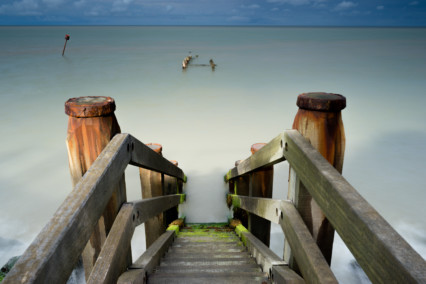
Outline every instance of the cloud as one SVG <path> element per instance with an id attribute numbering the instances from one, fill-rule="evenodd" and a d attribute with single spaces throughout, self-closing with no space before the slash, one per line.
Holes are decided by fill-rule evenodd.
<path id="1" fill-rule="evenodd" d="M 296 6 L 305 5 L 310 3 L 312 1 L 308 0 L 267 0 L 268 3 L 286 4 L 288 4 Z"/>
<path id="2" fill-rule="evenodd" d="M 114 12 L 122 12 L 127 10 L 129 5 L 134 1 L 132 0 L 114 0 L 112 4 L 112 8 L 111 11 Z"/>
<path id="3" fill-rule="evenodd" d="M 65 2 L 63 1 L 65 0 L 42 0 L 42 2 L 46 4 L 49 7 L 55 7 Z"/>
<path id="4" fill-rule="evenodd" d="M 378 6 L 375 8 L 378 10 L 384 10 L 384 6 L 382 5 Z"/>
<path id="5" fill-rule="evenodd" d="M 419 2 L 417 1 L 413 1 L 409 3 L 409 5 L 414 6 L 419 4 Z"/>
<path id="6" fill-rule="evenodd" d="M 333 9 L 336 11 L 340 11 L 345 10 L 356 7 L 357 5 L 358 7 L 358 3 L 356 3 L 349 1 L 344 1 L 340 3 Z"/>
<path id="7" fill-rule="evenodd" d="M 38 10 L 39 6 L 37 2 L 33 0 L 23 0 L 21 1 L 17 1 L 12 4 L 5 4 L 0 6 L 0 14 L 25 15 L 41 15 L 41 14 Z"/>

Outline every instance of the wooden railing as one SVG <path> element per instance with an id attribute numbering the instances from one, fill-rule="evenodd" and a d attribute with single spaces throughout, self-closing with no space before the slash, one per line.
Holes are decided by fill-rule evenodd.
<path id="1" fill-rule="evenodd" d="M 279 135 L 253 155 L 242 161 L 227 173 L 224 179 L 234 185 L 229 188 L 234 188 L 238 194 L 238 180 L 242 177 L 249 175 L 282 161 L 287 160 L 291 168 L 312 196 L 334 228 L 339 234 L 360 265 L 373 283 L 426 283 L 426 264 L 424 260 L 343 177 L 297 130 L 288 130 Z M 228 197 L 228 204 L 248 211 L 272 222 L 280 225 L 303 277 L 308 283 L 333 283 L 337 281 L 324 257 L 292 201 L 261 198 L 231 194 Z"/>
<path id="2" fill-rule="evenodd" d="M 162 173 L 182 181 L 186 179 L 182 170 L 130 135 L 126 134 L 116 134 L 65 200 L 45 227 L 21 257 L 2 283 L 65 283 L 68 279 L 77 262 L 106 206 L 112 195 L 115 187 L 122 177 L 128 164 Z M 127 269 L 131 240 L 135 227 L 166 210 L 176 206 L 183 201 L 184 195 L 180 194 L 174 194 L 165 196 L 124 203 L 121 207 L 88 280 L 87 283 L 115 283 L 120 275 Z"/>

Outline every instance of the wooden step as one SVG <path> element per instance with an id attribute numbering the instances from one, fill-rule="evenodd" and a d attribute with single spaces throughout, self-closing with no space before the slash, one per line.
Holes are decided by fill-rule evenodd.
<path id="1" fill-rule="evenodd" d="M 268 277 L 268 273 L 262 271 L 261 267 L 256 263 L 255 259 L 251 257 L 246 248 L 233 230 L 224 225 L 199 225 L 187 226 L 180 231 L 166 255 L 162 258 L 161 262 L 148 277 L 148 283 L 260 283 L 270 283 Z"/>

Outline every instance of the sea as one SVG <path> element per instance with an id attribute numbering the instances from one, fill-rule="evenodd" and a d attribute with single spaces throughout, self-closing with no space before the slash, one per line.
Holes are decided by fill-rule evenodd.
<path id="1" fill-rule="evenodd" d="M 1 26 L 0 31 L 0 200 L 0 267 L 10 258 L 23 253 L 72 189 L 65 141 L 68 118 L 64 111 L 64 102 L 70 98 L 84 96 L 109 96 L 115 99 L 117 108 L 115 114 L 123 132 L 132 134 L 144 143 L 159 143 L 163 145 L 163 155 L 178 162 L 189 179 L 184 189 L 188 201 L 179 208 L 188 222 L 224 222 L 232 214 L 225 205 L 226 186 L 223 177 L 236 161 L 250 156 L 250 145 L 260 142 L 268 142 L 284 130 L 291 128 L 297 110 L 296 101 L 299 94 L 307 92 L 326 92 L 342 94 L 347 99 L 347 107 L 342 112 L 346 135 L 346 147 L 343 175 L 378 212 L 425 258 L 426 246 L 426 28 L 224 27 L 90 26 Z M 331 267 L 340 283 L 370 283 L 336 233 Z M 288 165 L 284 162 L 274 166 L 274 198 L 285 199 L 287 194 Z M 130 165 L 126 171 L 128 201 L 141 199 L 138 169 Z M 284 237 L 280 227 L 271 226 L 271 248 L 282 257 Z M 145 250 L 143 225 L 136 232 L 132 244 L 134 259 Z M 193 65 L 182 71 L 182 59 L 192 54 Z M 66 34 L 71 35 L 63 57 L 62 52 Z M 211 58 L 217 65 L 214 71 L 207 65 Z"/>

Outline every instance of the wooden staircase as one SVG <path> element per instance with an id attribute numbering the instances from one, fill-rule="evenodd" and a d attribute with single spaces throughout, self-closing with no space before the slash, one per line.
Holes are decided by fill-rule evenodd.
<path id="1" fill-rule="evenodd" d="M 193 224 L 187 226 L 180 230 L 172 245 L 166 255 L 162 258 L 161 262 L 148 277 L 148 283 L 270 283 L 267 272 L 262 272 L 261 268 L 251 256 L 242 242 L 233 230 L 224 224 Z"/>

